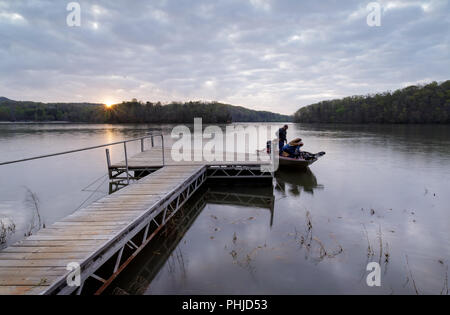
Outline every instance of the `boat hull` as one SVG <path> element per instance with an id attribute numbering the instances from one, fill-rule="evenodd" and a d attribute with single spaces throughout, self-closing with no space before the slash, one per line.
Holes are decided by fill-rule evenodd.
<path id="1" fill-rule="evenodd" d="M 285 157 L 281 157 L 280 155 L 279 160 L 279 164 L 280 168 L 287 169 L 285 168 L 296 169 L 305 169 L 309 167 L 312 164 L 318 160 L 316 159 L 308 160 L 296 159 Z"/>

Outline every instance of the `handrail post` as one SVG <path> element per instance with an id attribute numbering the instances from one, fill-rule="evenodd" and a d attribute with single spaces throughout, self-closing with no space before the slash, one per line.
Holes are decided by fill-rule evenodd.
<path id="1" fill-rule="evenodd" d="M 109 149 L 106 149 L 106 155 L 108 170 L 111 166 L 110 153 Z"/>
<path id="2" fill-rule="evenodd" d="M 127 151 L 126 142 L 124 142 L 124 149 L 125 159 L 126 167 L 127 181 L 128 186 L 130 182 L 129 170 L 127 154 Z"/>
<path id="3" fill-rule="evenodd" d="M 144 152 L 144 138 L 141 138 L 141 152 Z"/>
<path id="4" fill-rule="evenodd" d="M 161 135 L 162 143 L 162 154 L 163 162 L 163 166 L 165 166 L 165 157 L 164 142 L 164 137 L 165 136 Z"/>
<path id="5" fill-rule="evenodd" d="M 106 149 L 106 154 L 107 164 L 109 177 L 111 180 L 112 176 L 111 163 L 110 154 L 110 150 L 108 149 Z"/>
<path id="6" fill-rule="evenodd" d="M 154 147 L 154 138 L 152 134 L 151 139 L 151 146 Z"/>

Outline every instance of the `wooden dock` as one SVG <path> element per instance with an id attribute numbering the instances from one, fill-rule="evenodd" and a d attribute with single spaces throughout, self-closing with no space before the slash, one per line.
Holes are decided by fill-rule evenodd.
<path id="1" fill-rule="evenodd" d="M 237 154 L 238 153 L 233 154 L 231 159 L 227 158 L 227 152 L 207 152 L 209 153 L 192 150 L 192 151 L 187 160 L 174 160 L 170 149 L 165 148 L 163 156 L 163 150 L 160 148 L 151 148 L 153 149 L 141 152 L 128 159 L 128 165 L 130 169 L 146 168 L 151 167 L 173 166 L 188 165 L 205 165 L 209 166 L 220 165 L 259 165 L 270 164 L 268 157 L 265 153 L 259 154 L 255 153 Z M 124 160 L 109 166 L 113 168 L 126 167 L 126 161 Z"/>
<path id="2" fill-rule="evenodd" d="M 261 165 L 270 163 L 253 156 L 246 155 L 244 160 L 236 161 L 218 161 L 178 162 L 173 160 L 168 152 L 163 159 L 163 150 L 153 148 L 116 164 L 111 164 L 108 156 L 108 167 L 111 181 L 121 181 L 128 180 L 129 185 L 114 193 L 99 200 L 27 238 L 0 251 L 0 294 L 100 294 L 146 245 L 208 178 L 271 178 L 272 174 L 261 170 Z M 67 279 L 71 271 L 65 268 L 72 263 L 80 265 L 81 279 L 81 286 L 69 286 Z M 129 178 L 136 179 L 141 176 L 130 175 L 130 172 L 150 174 L 131 184 Z M 95 291 L 85 292 L 85 286 L 95 287 Z"/>

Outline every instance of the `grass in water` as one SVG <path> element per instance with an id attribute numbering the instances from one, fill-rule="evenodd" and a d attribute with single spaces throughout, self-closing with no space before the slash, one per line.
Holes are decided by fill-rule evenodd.
<path id="1" fill-rule="evenodd" d="M 39 200 L 36 194 L 33 192 L 27 187 L 25 187 L 26 191 L 26 195 L 24 200 L 26 207 L 32 211 L 32 216 L 26 233 L 25 234 L 26 237 L 31 235 L 35 232 L 43 228 L 45 228 L 45 224 L 42 219 L 40 212 Z"/>

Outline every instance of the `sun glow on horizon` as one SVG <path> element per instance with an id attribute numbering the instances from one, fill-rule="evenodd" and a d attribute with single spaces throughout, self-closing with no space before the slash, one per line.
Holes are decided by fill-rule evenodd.
<path id="1" fill-rule="evenodd" d="M 110 100 L 106 101 L 105 100 L 104 104 L 107 108 L 111 108 L 115 103 L 112 101 L 108 101 Z"/>

